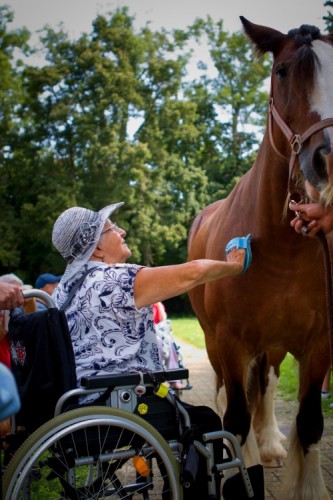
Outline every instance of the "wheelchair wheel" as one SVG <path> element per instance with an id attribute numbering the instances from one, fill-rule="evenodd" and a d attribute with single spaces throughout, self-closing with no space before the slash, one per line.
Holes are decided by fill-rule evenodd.
<path id="1" fill-rule="evenodd" d="M 182 500 L 182 490 L 179 481 L 179 468 L 175 457 L 170 447 L 157 430 L 138 416 L 118 409 L 96 406 L 75 409 L 54 418 L 37 429 L 23 444 L 17 451 L 10 462 L 3 476 L 3 498 L 7 500 L 96 499 L 113 499 L 117 498 L 138 499 L 159 499 Z"/>

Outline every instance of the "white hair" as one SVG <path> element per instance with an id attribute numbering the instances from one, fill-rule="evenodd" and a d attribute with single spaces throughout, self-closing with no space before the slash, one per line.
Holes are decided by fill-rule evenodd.
<path id="1" fill-rule="evenodd" d="M 7 274 L 0 276 L 0 282 L 3 282 L 11 284 L 15 284 L 21 286 L 23 286 L 24 283 L 23 282 L 20 278 L 13 273 L 8 273 L 10 274 Z"/>

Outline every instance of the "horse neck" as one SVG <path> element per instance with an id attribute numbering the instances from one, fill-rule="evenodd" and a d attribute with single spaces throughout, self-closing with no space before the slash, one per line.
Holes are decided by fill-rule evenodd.
<path id="1" fill-rule="evenodd" d="M 257 224 L 270 231 L 272 227 L 277 227 L 282 228 L 281 223 L 283 217 L 288 191 L 288 161 L 278 156 L 271 146 L 266 132 L 259 150 L 257 157 L 253 166 L 249 172 L 248 179 L 246 179 L 251 194 L 253 217 L 257 220 Z M 291 153 L 288 150 L 286 157 Z"/>

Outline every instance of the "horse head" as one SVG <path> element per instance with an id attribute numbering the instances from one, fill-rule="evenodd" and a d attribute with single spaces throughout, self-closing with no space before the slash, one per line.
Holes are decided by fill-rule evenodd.
<path id="1" fill-rule="evenodd" d="M 289 195 L 296 191 L 303 199 L 305 191 L 310 199 L 320 200 L 327 205 L 333 204 L 333 60 L 333 34 L 322 35 L 316 26 L 303 25 L 284 34 L 272 28 L 256 25 L 241 17 L 245 32 L 260 54 L 271 53 L 274 59 L 271 80 L 271 87 L 269 113 L 270 142 L 277 154 L 284 158 L 289 150 Z"/>

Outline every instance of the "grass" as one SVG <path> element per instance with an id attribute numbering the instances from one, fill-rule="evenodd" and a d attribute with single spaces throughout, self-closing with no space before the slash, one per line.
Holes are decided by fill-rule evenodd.
<path id="1" fill-rule="evenodd" d="M 187 343 L 195 346 L 200 349 L 205 349 L 205 338 L 202 330 L 199 323 L 195 317 L 183 317 L 181 318 L 170 318 L 171 320 L 172 330 L 176 337 Z"/>
<path id="2" fill-rule="evenodd" d="M 205 349 L 205 343 L 204 334 L 196 318 L 194 317 L 177 317 L 173 318 L 170 318 L 173 332 L 175 337 L 200 349 Z M 293 357 L 288 353 L 280 367 L 280 378 L 278 387 L 277 396 L 286 401 L 297 400 L 298 382 L 298 366 Z M 333 400 L 332 397 L 322 401 L 322 405 L 324 416 L 333 416 L 333 408 L 329 408 Z M 331 375 L 331 381 L 332 395 L 333 393 L 333 378 Z M 186 367 L 186 358 L 184 361 Z"/>

